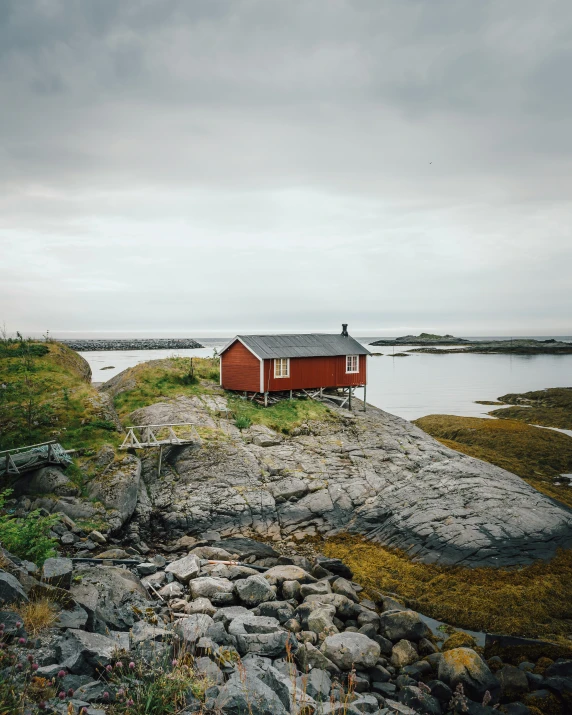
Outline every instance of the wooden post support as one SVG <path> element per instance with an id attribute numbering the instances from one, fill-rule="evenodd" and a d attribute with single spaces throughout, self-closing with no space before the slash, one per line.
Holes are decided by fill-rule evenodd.
<path id="1" fill-rule="evenodd" d="M 319 393 L 321 399 L 323 396 L 323 387 L 320 387 L 320 390 Z"/>
<path id="2" fill-rule="evenodd" d="M 290 400 L 294 399 L 293 398 L 293 391 L 294 390 L 290 389 Z"/>
<path id="3" fill-rule="evenodd" d="M 268 405 L 268 392 L 264 392 L 264 406 L 267 407 Z"/>
<path id="4" fill-rule="evenodd" d="M 51 463 L 52 451 L 52 446 L 53 445 L 49 444 L 48 445 L 47 459 L 48 463 Z"/>
<path id="5" fill-rule="evenodd" d="M 352 410 L 352 392 L 353 390 L 351 386 L 349 389 L 349 397 L 348 408 L 351 412 Z"/>
<path id="6" fill-rule="evenodd" d="M 364 385 L 364 404 L 363 411 L 366 412 L 366 404 L 367 406 L 366 399 L 366 391 L 367 387 L 368 386 Z"/>
<path id="7" fill-rule="evenodd" d="M 159 450 L 158 469 L 158 473 L 157 475 L 159 479 L 161 475 L 162 457 L 162 445 L 161 445 Z"/>

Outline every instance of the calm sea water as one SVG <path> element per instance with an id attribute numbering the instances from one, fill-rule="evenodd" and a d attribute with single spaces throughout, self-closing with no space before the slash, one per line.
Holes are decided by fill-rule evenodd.
<path id="1" fill-rule="evenodd" d="M 496 400 L 499 396 L 511 392 L 523 392 L 551 387 L 572 387 L 572 355 L 545 355 L 523 356 L 488 354 L 445 354 L 441 355 L 412 353 L 409 357 L 392 357 L 393 347 L 371 347 L 367 344 L 375 338 L 358 338 L 369 350 L 382 352 L 384 356 L 373 356 L 368 359 L 368 377 L 367 398 L 368 402 L 396 415 L 411 420 L 430 414 L 448 414 L 464 416 L 485 416 L 493 407 L 475 404 L 475 400 Z M 205 348 L 194 350 L 151 350 L 86 352 L 82 354 L 91 366 L 95 383 L 105 381 L 127 368 L 142 362 L 174 355 L 203 357 L 212 355 L 214 348 L 220 349 L 228 341 L 224 338 L 196 338 Z M 401 346 L 394 351 L 404 352 L 408 346 Z M 101 370 L 111 365 L 113 369 Z"/>

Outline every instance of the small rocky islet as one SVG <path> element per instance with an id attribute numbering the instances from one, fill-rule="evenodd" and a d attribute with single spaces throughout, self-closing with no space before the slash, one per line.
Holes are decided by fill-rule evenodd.
<path id="1" fill-rule="evenodd" d="M 508 714 L 568 713 L 572 689 L 571 650 L 564 638 L 555 643 L 529 642 L 524 649 L 483 652 L 469 634 L 455 633 L 443 644 L 422 617 L 394 592 L 365 591 L 346 562 L 326 554 L 321 545 L 347 532 L 400 552 L 411 561 L 482 572 L 483 567 L 526 568 L 571 546 L 572 513 L 507 471 L 444 446 L 414 425 L 375 408 L 349 413 L 333 405 L 285 429 L 254 423 L 240 429 L 235 424 L 236 405 L 212 380 L 212 365 L 199 367 L 191 382 L 183 359 L 157 361 L 125 371 L 95 391 L 79 355 L 50 345 L 50 357 L 79 376 L 66 390 L 83 398 L 89 415 L 69 437 L 77 447 L 74 468 L 46 467 L 18 478 L 6 507 L 10 516 L 61 514 L 51 533 L 60 553 L 40 567 L 5 550 L 0 554 L 0 583 L 3 678 L 17 690 L 30 694 L 30 709 L 40 704 L 47 712 L 136 713 L 141 692 L 160 676 L 183 684 L 184 695 L 177 713 L 353 713 L 492 713 L 495 705 Z M 194 423 L 198 435 L 182 446 L 164 446 L 160 472 L 156 450 L 119 451 L 121 425 L 167 423 Z M 51 604 L 55 618 L 38 636 L 26 607 L 44 600 Z M 76 408 L 66 392 L 61 410 Z M 151 375 L 162 388 L 152 395 Z M 65 412 L 54 417 L 60 425 Z"/>
<path id="2" fill-rule="evenodd" d="M 572 343 L 553 339 L 539 340 L 527 338 L 474 340 L 459 338 L 449 335 L 442 336 L 436 334 L 422 333 L 417 336 L 409 335 L 396 338 L 382 339 L 371 342 L 370 346 L 420 346 L 407 351 L 411 354 L 418 353 L 426 353 L 443 355 L 449 353 L 459 354 L 466 353 L 474 353 L 485 354 L 489 353 L 524 354 L 572 354 Z"/>

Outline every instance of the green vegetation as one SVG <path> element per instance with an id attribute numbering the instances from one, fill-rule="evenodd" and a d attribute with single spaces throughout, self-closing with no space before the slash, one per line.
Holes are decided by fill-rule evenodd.
<path id="1" fill-rule="evenodd" d="M 181 712 L 191 695 L 200 700 L 204 700 L 206 689 L 212 684 L 207 677 L 196 672 L 191 665 L 191 659 L 186 653 L 179 653 L 177 658 L 172 660 L 167 656 L 150 664 L 147 660 L 139 660 L 128 663 L 120 660 L 116 663 L 109 676 L 110 683 L 118 688 L 116 701 L 108 707 L 110 715 L 119 715 L 136 713 L 140 715 L 167 715 Z"/>
<path id="2" fill-rule="evenodd" d="M 129 369 L 112 379 L 109 384 L 109 392 L 114 395 L 115 408 L 122 419 L 133 411 L 150 405 L 162 399 L 168 399 L 183 395 L 213 394 L 219 380 L 219 361 L 215 358 L 187 358 L 175 357 L 162 360 L 156 360 L 141 364 Z"/>
<path id="3" fill-rule="evenodd" d="M 235 420 L 235 425 L 239 430 L 247 429 L 252 425 L 250 418 L 245 415 L 238 415 Z"/>
<path id="4" fill-rule="evenodd" d="M 564 479 L 560 485 L 554 484 L 563 473 L 572 473 L 572 440 L 569 436 L 553 431 L 535 427 L 512 420 L 499 420 L 441 415 L 431 415 L 414 421 L 418 426 L 446 446 L 468 455 L 496 465 L 521 477 L 539 491 L 572 507 L 572 490 Z"/>
<path id="5" fill-rule="evenodd" d="M 326 556 L 341 558 L 353 569 L 355 579 L 375 598 L 380 592 L 397 594 L 409 606 L 431 617 L 472 630 L 522 636 L 548 638 L 564 644 L 572 655 L 572 645 L 567 637 L 572 630 L 572 551 L 559 552 L 551 562 L 537 562 L 524 568 L 507 571 L 498 569 L 447 567 L 431 564 L 413 563 L 403 552 L 391 550 L 356 537 L 346 535 L 333 538 L 322 546 Z"/>
<path id="6" fill-rule="evenodd" d="M 0 343 L 0 450 L 32 444 L 55 439 L 68 449 L 89 447 L 96 449 L 107 441 L 116 444 L 119 437 L 114 431 L 114 424 L 107 420 L 101 405 L 100 397 L 90 382 L 91 372 L 86 362 L 78 354 L 61 344 L 52 342 L 46 343 L 20 340 Z"/>
<path id="7" fill-rule="evenodd" d="M 565 429 L 572 429 L 572 387 L 566 388 L 553 388 L 519 394 L 512 393 L 499 397 L 499 404 L 508 404 L 513 406 L 507 408 L 495 410 L 489 413 L 497 418 L 516 420 L 532 424 Z"/>
<path id="8" fill-rule="evenodd" d="M 6 498 L 10 495 L 10 490 L 0 493 L 0 542 L 4 548 L 19 558 L 31 561 L 41 566 L 46 559 L 56 555 L 56 540 L 49 536 L 49 532 L 53 525 L 60 520 L 60 514 L 41 516 L 39 510 L 32 511 L 22 518 L 15 517 L 6 512 L 5 507 Z"/>
<path id="9" fill-rule="evenodd" d="M 266 408 L 255 403 L 241 398 L 233 394 L 229 394 L 228 402 L 236 423 L 239 421 L 245 425 L 247 420 L 252 424 L 263 425 L 278 432 L 289 434 L 297 427 L 309 421 L 335 422 L 337 418 L 331 409 L 322 403 L 312 400 L 303 400 L 297 399 L 281 401 Z"/>

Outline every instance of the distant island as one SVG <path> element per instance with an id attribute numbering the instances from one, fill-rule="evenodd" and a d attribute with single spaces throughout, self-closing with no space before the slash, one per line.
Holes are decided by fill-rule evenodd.
<path id="1" fill-rule="evenodd" d="M 412 353 L 431 353 L 436 354 L 459 353 L 499 353 L 522 354 L 572 354 L 572 343 L 553 339 L 539 340 L 523 338 L 496 340 L 469 340 L 448 335 L 443 336 L 427 333 L 422 333 L 417 336 L 408 335 L 396 338 L 382 339 L 369 343 L 373 346 L 421 346 L 407 352 Z M 454 349 L 446 349 L 447 346 L 462 346 Z"/>

